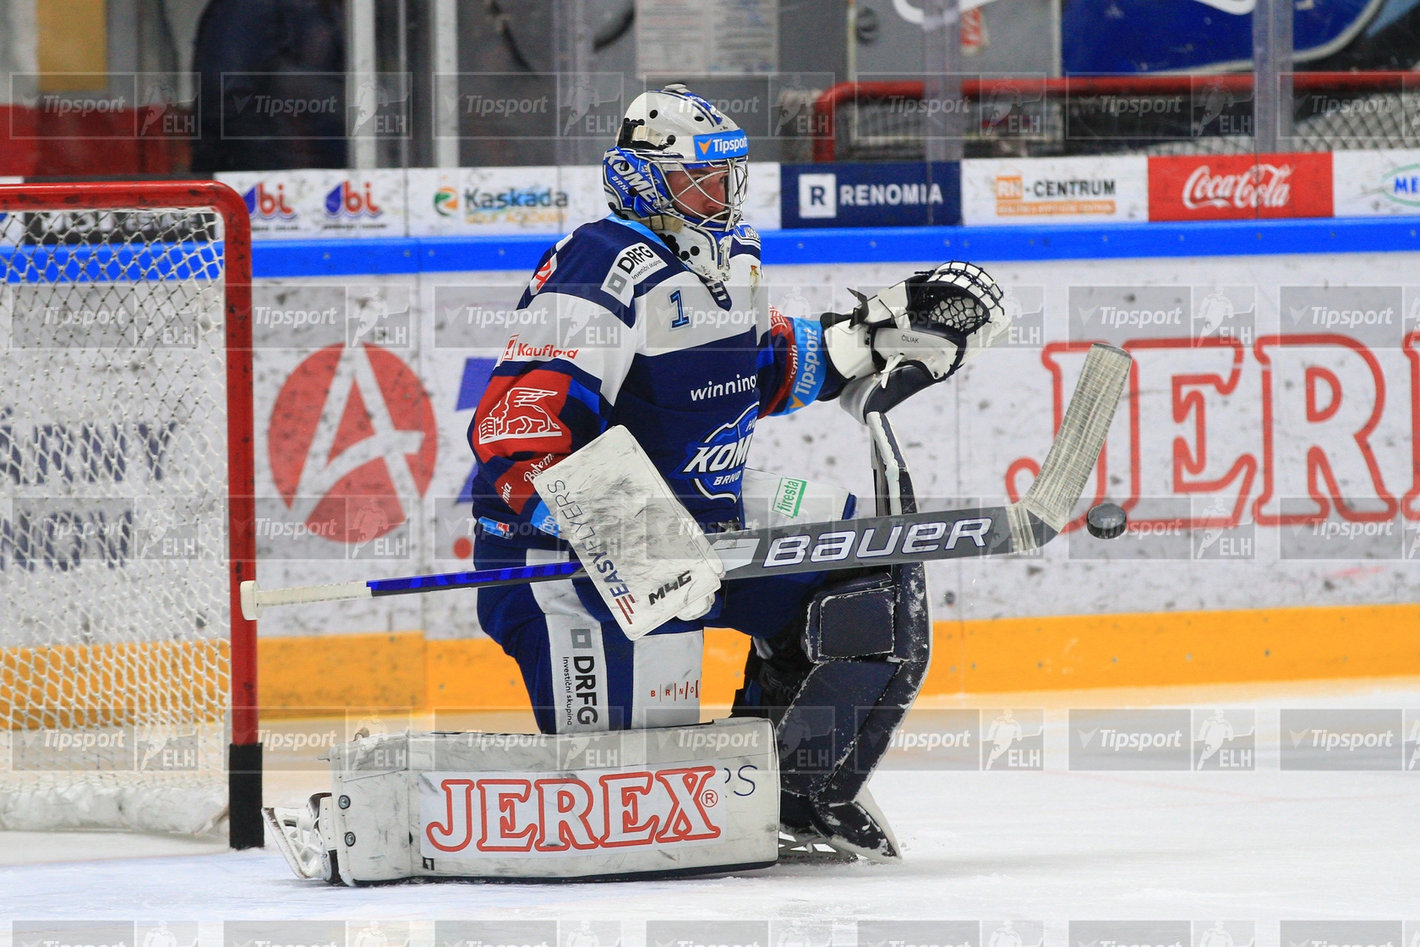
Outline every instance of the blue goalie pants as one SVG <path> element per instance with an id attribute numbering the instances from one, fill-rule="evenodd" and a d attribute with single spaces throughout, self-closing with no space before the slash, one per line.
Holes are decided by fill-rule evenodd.
<path id="1" fill-rule="evenodd" d="M 725 583 L 710 614 L 693 622 L 674 621 L 633 642 L 624 635 L 589 580 L 556 581 L 482 589 L 477 594 L 477 616 L 484 631 L 518 662 L 539 729 L 546 734 L 699 724 L 704 626 L 731 627 L 753 637 L 772 638 L 803 618 L 806 599 L 824 579 L 823 572 Z M 474 567 L 488 569 L 565 561 L 566 551 L 519 548 L 482 536 L 475 542 Z"/>

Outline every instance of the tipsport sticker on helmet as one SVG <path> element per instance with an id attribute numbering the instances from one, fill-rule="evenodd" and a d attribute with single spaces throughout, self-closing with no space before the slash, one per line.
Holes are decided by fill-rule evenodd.
<path id="1" fill-rule="evenodd" d="M 748 156 L 749 147 L 746 133 L 739 129 L 704 135 L 696 135 L 693 140 L 695 154 L 697 158 L 707 161 L 744 157 Z"/>

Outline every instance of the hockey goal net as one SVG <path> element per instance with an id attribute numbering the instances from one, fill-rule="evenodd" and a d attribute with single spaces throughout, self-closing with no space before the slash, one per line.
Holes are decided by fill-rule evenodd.
<path id="1" fill-rule="evenodd" d="M 261 845 L 260 754 L 255 728 L 255 631 L 235 607 L 239 581 L 253 573 L 249 221 L 236 192 L 214 182 L 0 185 L 0 513 L 0 793 L 0 828 L 14 830 L 97 828 L 228 836 L 235 847 Z"/>
<path id="2" fill-rule="evenodd" d="M 977 77 L 962 80 L 960 100 L 942 103 L 926 101 L 921 80 L 843 82 L 814 96 L 813 160 L 921 160 L 929 127 L 943 128 L 943 120 L 932 111 L 955 112 L 948 136 L 960 137 L 966 157 L 1125 154 L 1223 154 L 1251 152 L 1254 148 L 1254 77 L 1250 74 L 1148 75 L 1089 77 Z M 1324 151 L 1413 147 L 1420 143 L 1420 72 L 1316 72 L 1289 75 L 1293 97 L 1292 132 L 1278 144 L 1281 151 Z"/>

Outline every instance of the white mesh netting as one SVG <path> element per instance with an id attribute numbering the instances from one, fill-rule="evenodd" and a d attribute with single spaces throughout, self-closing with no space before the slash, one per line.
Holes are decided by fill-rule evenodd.
<path id="1" fill-rule="evenodd" d="M 203 210 L 20 211 L 0 207 L 0 536 L 0 828 L 31 830 L 98 827 L 205 834 L 222 831 L 226 805 L 225 751 L 230 687 L 227 540 L 226 365 L 221 217 Z"/>

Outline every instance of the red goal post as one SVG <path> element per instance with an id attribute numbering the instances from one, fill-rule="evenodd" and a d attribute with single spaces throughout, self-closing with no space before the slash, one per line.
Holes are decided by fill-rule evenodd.
<path id="1" fill-rule="evenodd" d="M 1056 77 L 962 77 L 959 105 L 963 118 L 961 133 L 968 157 L 1058 155 L 1140 152 L 1165 154 L 1236 153 L 1251 150 L 1254 76 L 1250 73 Z M 1282 150 L 1340 150 L 1356 148 L 1392 148 L 1420 145 L 1420 72 L 1376 71 L 1296 73 L 1289 75 L 1294 100 L 1293 133 Z M 877 80 L 839 83 L 820 92 L 813 101 L 813 161 L 917 159 L 924 153 L 925 83 L 920 80 Z"/>
<path id="2" fill-rule="evenodd" d="M 0 330 L 7 333 L 0 377 L 0 480 L 12 497 L 0 511 L 0 729 L 10 751 L 0 763 L 0 828 L 37 830 L 104 827 L 206 834 L 225 828 L 235 849 L 263 844 L 255 626 L 240 614 L 240 582 L 255 578 L 250 229 L 247 207 L 234 191 L 217 181 L 0 184 Z"/>

